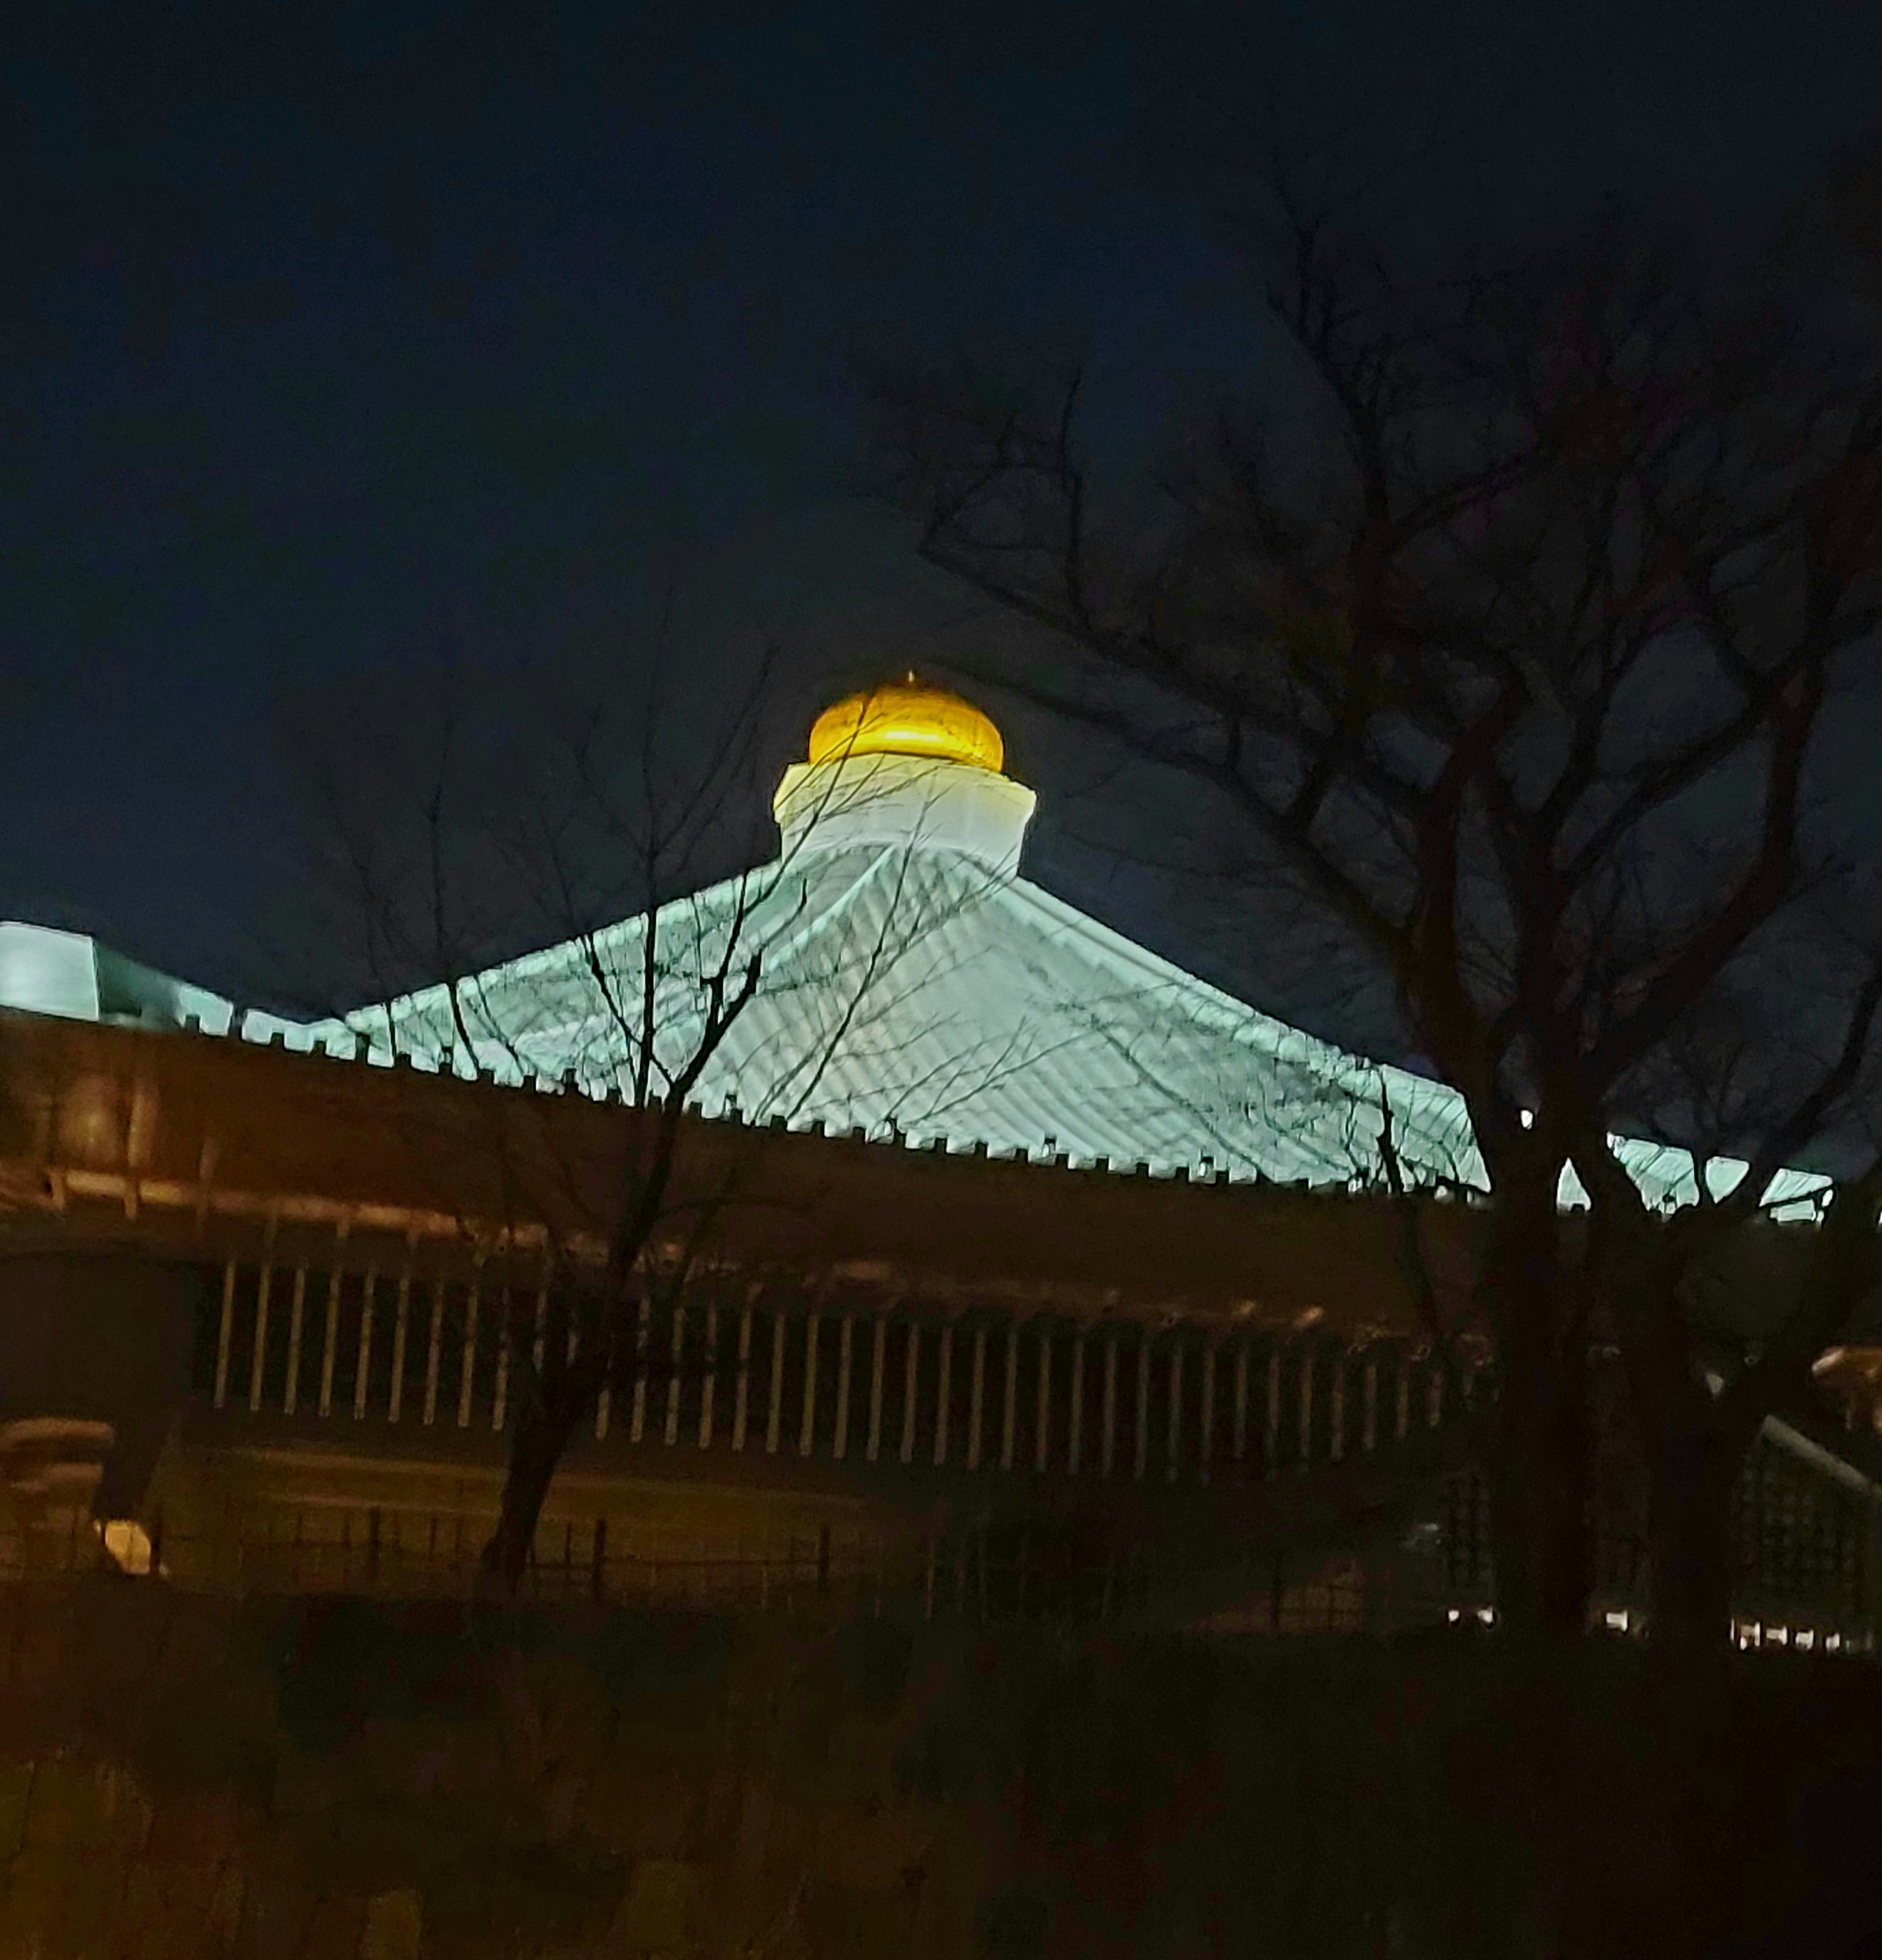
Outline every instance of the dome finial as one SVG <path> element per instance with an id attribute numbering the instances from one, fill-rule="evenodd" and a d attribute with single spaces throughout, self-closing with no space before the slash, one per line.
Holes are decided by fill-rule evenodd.
<path id="1" fill-rule="evenodd" d="M 822 713 L 814 723 L 808 740 L 808 761 L 811 765 L 852 756 L 893 754 L 965 765 L 998 773 L 1004 765 L 1004 745 L 998 728 L 988 716 L 966 701 L 944 689 L 922 686 L 910 670 L 906 679 L 847 697 Z"/>

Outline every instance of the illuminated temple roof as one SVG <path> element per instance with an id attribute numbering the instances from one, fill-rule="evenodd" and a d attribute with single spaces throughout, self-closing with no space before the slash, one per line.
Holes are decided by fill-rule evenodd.
<path id="1" fill-rule="evenodd" d="M 766 867 L 663 906 L 651 921 L 658 991 L 656 1053 L 677 1069 L 695 1046 L 704 998 L 698 980 L 736 943 L 734 969 L 762 955 L 759 988 L 693 1092 L 705 1114 L 900 1137 L 909 1144 L 1107 1162 L 1118 1169 L 1336 1183 L 1373 1172 L 1380 1096 L 1389 1096 L 1403 1156 L 1422 1168 L 1470 1178 L 1477 1167 L 1460 1099 L 1446 1087 L 1345 1055 L 1226 995 L 1062 902 L 1018 873 L 1034 795 L 1005 774 L 998 730 L 969 703 L 911 682 L 843 701 L 822 715 L 775 795 L 781 854 Z M 622 1082 L 628 1056 L 617 1008 L 638 1000 L 651 921 L 641 917 L 494 968 L 459 985 L 475 1055 L 467 1057 L 442 988 L 312 1025 L 249 1014 L 240 1033 L 389 1061 L 395 1048 L 422 1066 L 480 1067 L 504 1079 L 568 1080 L 598 1096 Z M 0 924 L 0 1005 L 230 1031 L 230 1003 L 123 961 L 81 937 Z M 1629 1166 L 1656 1200 L 1691 1190 L 1685 1153 L 1648 1143 L 1626 1144 Z"/>

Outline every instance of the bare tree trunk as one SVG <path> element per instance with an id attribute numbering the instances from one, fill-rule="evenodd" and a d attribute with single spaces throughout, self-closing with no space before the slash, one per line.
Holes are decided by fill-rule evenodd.
<path id="1" fill-rule="evenodd" d="M 1490 1475 L 1492 1535 L 1498 1609 L 1506 1631 L 1519 1637 L 1577 1639 L 1585 1632 L 1593 1583 L 1591 1438 L 1584 1402 L 1561 1379 L 1527 1357 L 1515 1356 L 1501 1369 Z"/>
<path id="2" fill-rule="evenodd" d="M 1497 1335 L 1497 1402 L 1490 1433 L 1491 1523 L 1498 1611 L 1506 1632 L 1518 1638 L 1578 1639 L 1585 1631 L 1593 1584 L 1592 1528 L 1593 1442 L 1585 1341 L 1565 1328 L 1562 1290 L 1556 1269 L 1558 1223 L 1551 1191 L 1530 1204 L 1511 1200 L 1494 1224 L 1484 1270 L 1484 1300 Z"/>
<path id="3" fill-rule="evenodd" d="M 1742 1443 L 1704 1423 L 1668 1424 L 1648 1468 L 1647 1545 L 1649 1630 L 1655 1645 L 1683 1653 L 1721 1650 L 1728 1642 L 1734 1574 L 1732 1510 L 1737 1476 L 1744 1452 Z"/>
<path id="4" fill-rule="evenodd" d="M 528 1567 L 540 1513 L 556 1470 L 584 1412 L 576 1398 L 566 1393 L 549 1396 L 521 1414 L 511 1444 L 496 1527 L 481 1554 L 478 1591 L 486 1595 L 512 1599 L 519 1592 Z"/>

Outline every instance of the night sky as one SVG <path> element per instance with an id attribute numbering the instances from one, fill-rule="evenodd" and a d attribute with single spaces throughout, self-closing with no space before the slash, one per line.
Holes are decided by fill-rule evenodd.
<path id="1" fill-rule="evenodd" d="M 847 364 L 856 347 L 986 329 L 1074 336 L 1091 348 L 1110 398 L 1148 425 L 1183 390 L 1255 358 L 1222 276 L 1238 166 L 1273 145 L 1330 141 L 1394 176 L 1412 224 L 1437 242 L 1562 220 L 1612 192 L 1727 231 L 1771 218 L 1839 148 L 1877 135 L 1882 16 L 1872 3 L 1694 7 L 1690 0 L 1204 8 L 1178 4 L 682 8 L 359 4 L 110 7 L 67 1 L 8 8 L 0 40 L 7 240 L 0 321 L 0 913 L 88 930 L 155 965 L 256 998 L 293 991 L 279 964 L 308 873 L 279 734 L 306 715 L 396 718 L 442 647 L 462 671 L 554 670 L 571 646 L 636 658 L 658 603 L 701 689 L 775 636 L 807 718 L 834 689 L 944 657 L 964 602 L 920 571 L 891 518 L 860 494 Z M 1034 867 L 1061 892 L 1270 1006 L 1295 1006 L 1254 950 L 1208 945 L 1180 891 L 1091 847 L 1109 833 L 1078 756 L 1007 717 L 1014 767 L 1045 795 Z"/>

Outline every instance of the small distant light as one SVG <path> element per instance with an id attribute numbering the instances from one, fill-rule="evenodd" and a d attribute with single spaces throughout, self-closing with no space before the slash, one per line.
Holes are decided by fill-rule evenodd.
<path id="1" fill-rule="evenodd" d="M 1826 1637 L 1824 1646 L 1826 1651 L 1836 1651 L 1840 1650 L 1842 1641 L 1840 1634 L 1831 1633 Z"/>
<path id="2" fill-rule="evenodd" d="M 1534 1115 L 1533 1112 L 1526 1109 L 1520 1111 L 1520 1121 L 1521 1127 L 1527 1130 L 1533 1127 Z"/>
<path id="3" fill-rule="evenodd" d="M 1783 1646 L 1789 1645 L 1789 1630 L 1785 1627 L 1773 1627 L 1766 1630 L 1766 1637 L 1774 1643 Z"/>
<path id="4" fill-rule="evenodd" d="M 1492 1625 L 1495 1621 L 1494 1608 L 1488 1607 L 1483 1607 L 1478 1609 L 1476 1616 L 1480 1624 L 1486 1627 Z"/>
<path id="5" fill-rule="evenodd" d="M 1608 1610 L 1604 1615 L 1604 1624 L 1609 1630 L 1625 1633 L 1628 1629 L 1629 1622 L 1628 1612 L 1624 1610 Z"/>
<path id="6" fill-rule="evenodd" d="M 1454 1624 L 1458 1623 L 1461 1617 L 1459 1609 L 1454 1608 L 1447 1610 L 1447 1622 Z"/>
<path id="7" fill-rule="evenodd" d="M 1795 1637 L 1794 1646 L 1805 1650 L 1813 1650 L 1815 1645 L 1815 1630 L 1799 1630 Z"/>

